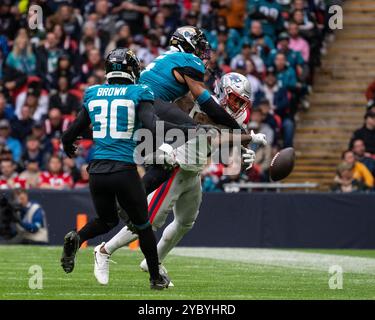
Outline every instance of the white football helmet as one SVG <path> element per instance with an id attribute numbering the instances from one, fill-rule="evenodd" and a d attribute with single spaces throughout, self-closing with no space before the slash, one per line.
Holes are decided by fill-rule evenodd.
<path id="1" fill-rule="evenodd" d="M 251 108 L 251 95 L 252 97 L 251 87 L 250 83 L 246 77 L 238 73 L 232 72 L 222 76 L 220 80 L 216 82 L 215 89 L 214 88 L 215 93 L 218 98 L 220 104 L 232 117 L 237 118 Z"/>

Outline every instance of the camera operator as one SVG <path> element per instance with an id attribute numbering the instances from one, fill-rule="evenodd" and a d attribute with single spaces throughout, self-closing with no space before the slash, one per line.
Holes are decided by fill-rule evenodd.
<path id="1" fill-rule="evenodd" d="M 13 194 L 15 199 L 14 203 L 10 202 L 5 195 L 2 195 L 0 202 L 0 224 L 2 224 L 0 231 L 0 237 L 3 237 L 3 240 L 0 240 L 0 244 L 48 244 L 48 233 L 45 213 L 41 206 L 37 203 L 29 201 L 29 197 L 27 191 L 23 189 L 16 189 Z"/>

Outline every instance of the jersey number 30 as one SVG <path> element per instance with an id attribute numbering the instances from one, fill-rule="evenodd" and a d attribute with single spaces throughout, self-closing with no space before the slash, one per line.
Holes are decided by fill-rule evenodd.
<path id="1" fill-rule="evenodd" d="M 133 100 L 119 99 L 115 99 L 109 104 L 108 100 L 102 99 L 95 100 L 91 100 L 88 104 L 88 108 L 90 113 L 98 111 L 100 112 L 94 114 L 93 138 L 106 138 L 108 134 L 113 139 L 131 139 L 134 130 L 135 110 L 135 106 Z M 128 112 L 123 112 L 125 107 Z"/>

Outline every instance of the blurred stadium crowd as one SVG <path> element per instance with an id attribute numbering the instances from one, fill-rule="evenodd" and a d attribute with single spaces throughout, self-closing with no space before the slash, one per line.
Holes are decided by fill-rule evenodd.
<path id="1" fill-rule="evenodd" d="M 348 149 L 342 153 L 342 161 L 337 168 L 332 190 L 338 192 L 346 192 L 375 191 L 375 99 L 375 81 L 368 86 L 366 91 L 367 107 L 364 116 L 364 122 L 362 127 L 355 130 L 350 140 Z"/>
<path id="2" fill-rule="evenodd" d="M 60 134 L 67 128 L 81 106 L 85 87 L 104 82 L 103 57 L 113 48 L 122 46 L 132 48 L 145 66 L 167 49 L 169 37 L 178 26 L 193 25 L 203 29 L 213 49 L 205 78 L 208 87 L 213 89 L 215 80 L 224 73 L 234 71 L 245 75 L 252 84 L 254 104 L 248 128 L 267 134 L 269 145 L 258 150 L 256 164 L 251 171 L 223 176 L 223 165 L 209 164 L 203 174 L 203 188 L 207 191 L 221 191 L 223 183 L 246 181 L 267 181 L 269 166 L 273 155 L 279 148 L 293 145 L 296 112 L 309 108 L 306 98 L 313 82 L 314 68 L 320 64 L 320 56 L 325 50 L 325 45 L 331 36 L 328 27 L 328 5 L 340 2 L 333 0 L 140 0 L 123 1 L 119 0 L 65 1 L 56 0 L 20 1 L 1 0 L 0 7 L 0 166 L 1 171 L 0 188 L 11 188 L 15 187 L 65 189 L 87 187 L 88 177 L 85 169 L 92 153 L 92 143 L 88 133 L 80 142 L 78 157 L 73 160 L 64 156 L 59 147 Z M 40 5 L 43 10 L 43 29 L 30 29 L 28 23 L 28 7 L 34 4 Z"/>

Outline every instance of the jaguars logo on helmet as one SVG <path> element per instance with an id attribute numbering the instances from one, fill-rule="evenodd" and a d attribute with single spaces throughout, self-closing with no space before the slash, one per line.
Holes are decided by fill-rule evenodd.
<path id="1" fill-rule="evenodd" d="M 170 40 L 170 46 L 177 48 L 178 50 L 182 52 L 195 54 L 197 56 L 201 59 L 210 59 L 210 46 L 203 32 L 199 28 L 191 26 L 185 26 L 177 29 L 173 34 Z"/>
<path id="2" fill-rule="evenodd" d="M 109 52 L 105 61 L 105 68 L 106 78 L 109 82 L 113 82 L 113 79 L 126 79 L 133 83 L 137 83 L 140 75 L 140 63 L 134 52 L 126 48 L 117 48 Z"/>

